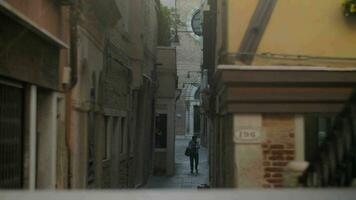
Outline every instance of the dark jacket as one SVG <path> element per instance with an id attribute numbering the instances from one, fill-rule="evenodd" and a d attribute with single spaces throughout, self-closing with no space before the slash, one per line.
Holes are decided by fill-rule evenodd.
<path id="1" fill-rule="evenodd" d="M 200 146 L 198 142 L 196 141 L 195 143 L 192 139 L 189 143 L 188 148 L 189 146 L 190 151 L 192 156 L 195 155 L 199 154 L 199 150 Z"/>

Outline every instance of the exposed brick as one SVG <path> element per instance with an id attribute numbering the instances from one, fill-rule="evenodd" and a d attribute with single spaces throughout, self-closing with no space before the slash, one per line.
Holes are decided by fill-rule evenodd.
<path id="1" fill-rule="evenodd" d="M 294 133 L 290 133 L 289 136 L 293 138 L 294 138 L 295 134 Z"/>
<path id="2" fill-rule="evenodd" d="M 293 150 L 284 150 L 284 152 L 285 154 L 294 155 L 295 151 Z"/>
<path id="3" fill-rule="evenodd" d="M 273 149 L 284 149 L 284 145 L 278 145 L 274 144 L 276 145 L 271 145 L 270 148 Z"/>
<path id="4" fill-rule="evenodd" d="M 293 156 L 286 156 L 286 160 L 294 160 L 296 158 Z"/>
<path id="5" fill-rule="evenodd" d="M 282 150 L 273 150 L 272 153 L 274 155 L 283 155 L 285 152 Z"/>
<path id="6" fill-rule="evenodd" d="M 286 143 L 286 148 L 290 149 L 294 149 L 295 147 L 296 146 L 292 143 L 288 143 L 287 145 Z"/>
<path id="7" fill-rule="evenodd" d="M 272 177 L 270 173 L 266 173 L 264 176 L 264 178 L 268 178 Z"/>
<path id="8" fill-rule="evenodd" d="M 287 165 L 287 162 L 273 162 L 273 166 L 276 166 L 283 167 Z"/>
<path id="9" fill-rule="evenodd" d="M 294 154 L 294 150 L 273 150 L 272 153 L 274 155 L 281 155 L 286 154 L 293 155 Z"/>
<path id="10" fill-rule="evenodd" d="M 264 169 L 268 172 L 282 172 L 283 170 L 283 168 L 277 167 L 268 167 Z"/>
<path id="11" fill-rule="evenodd" d="M 263 153 L 262 156 L 263 156 L 263 160 L 267 160 L 268 158 L 268 154 Z"/>
<path id="12" fill-rule="evenodd" d="M 266 161 L 262 163 L 264 164 L 262 165 L 267 166 L 271 166 L 271 162 Z"/>
<path id="13" fill-rule="evenodd" d="M 267 182 L 274 184 L 282 184 L 283 182 L 283 180 L 278 178 L 272 178 L 274 179 L 270 178 L 266 180 L 268 181 Z"/>
<path id="14" fill-rule="evenodd" d="M 263 154 L 269 154 L 271 152 L 269 150 L 265 150 L 264 152 L 263 150 Z"/>
<path id="15" fill-rule="evenodd" d="M 269 159 L 273 161 L 276 160 L 284 160 L 284 157 L 282 156 L 270 156 Z"/>
<path id="16" fill-rule="evenodd" d="M 284 176 L 280 173 L 276 173 L 271 175 L 273 176 L 271 177 L 276 178 L 282 178 Z"/>
<path id="17" fill-rule="evenodd" d="M 267 144 L 262 144 L 262 148 L 269 148 L 269 145 Z"/>

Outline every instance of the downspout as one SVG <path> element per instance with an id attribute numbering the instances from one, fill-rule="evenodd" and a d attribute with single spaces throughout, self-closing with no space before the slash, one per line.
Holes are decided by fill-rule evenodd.
<path id="1" fill-rule="evenodd" d="M 67 186 L 69 190 L 73 187 L 72 182 L 72 155 L 71 157 L 73 151 L 71 139 L 71 130 L 70 125 L 72 118 L 72 109 L 71 105 L 72 97 L 72 90 L 76 85 L 78 81 L 78 51 L 77 53 L 78 47 L 78 29 L 79 13 L 78 2 L 77 0 L 73 0 L 70 6 L 70 59 L 71 77 L 68 89 L 68 92 L 66 100 L 66 135 L 65 137 L 67 149 L 68 166 L 67 171 Z"/>
<path id="2" fill-rule="evenodd" d="M 74 0 L 73 3 L 70 8 L 70 60 L 71 74 L 70 89 L 74 88 L 78 81 L 78 65 L 77 63 L 78 59 L 78 53 L 77 48 L 78 50 L 78 28 L 79 14 L 78 1 Z"/>

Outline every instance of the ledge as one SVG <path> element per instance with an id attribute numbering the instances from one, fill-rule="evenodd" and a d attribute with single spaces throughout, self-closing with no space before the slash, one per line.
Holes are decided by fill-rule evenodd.
<path id="1" fill-rule="evenodd" d="M 60 48 L 67 48 L 68 50 L 69 46 L 66 43 L 62 41 L 52 34 L 43 28 L 38 25 L 30 19 L 24 15 L 15 8 L 8 3 L 4 1 L 0 1 L 0 11 L 2 11 L 13 19 L 20 23 L 27 28 L 33 32 L 40 36 L 54 45 Z"/>
<path id="2" fill-rule="evenodd" d="M 277 66 L 253 66 L 249 67 L 245 66 L 219 66 L 215 77 L 215 81 L 219 82 L 221 81 L 228 84 L 251 85 L 280 85 L 285 86 L 290 85 L 297 86 L 295 85 L 306 86 L 316 85 L 325 86 L 356 86 L 356 68 L 339 68 L 317 67 L 310 67 L 306 66 L 302 67 L 297 67 L 285 66 L 281 67 Z"/>
<path id="3" fill-rule="evenodd" d="M 334 67 L 314 66 L 250 66 L 230 65 L 219 65 L 217 70 L 234 70 L 253 71 L 302 71 L 336 71 L 334 72 L 341 71 L 351 72 L 355 71 L 356 73 L 356 67 L 337 67 L 339 68 Z"/>
<path id="4" fill-rule="evenodd" d="M 322 67 L 300 66 L 250 66 L 220 65 L 214 78 L 215 92 L 217 95 L 217 112 L 220 113 L 337 113 L 341 111 L 345 103 L 351 96 L 356 86 L 356 68 L 338 68 Z"/>

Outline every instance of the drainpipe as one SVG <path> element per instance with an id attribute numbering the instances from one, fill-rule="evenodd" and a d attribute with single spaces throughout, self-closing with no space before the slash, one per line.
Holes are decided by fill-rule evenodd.
<path id="1" fill-rule="evenodd" d="M 77 52 L 78 46 L 78 29 L 79 13 L 78 2 L 75 0 L 73 0 L 73 2 L 70 7 L 70 60 L 71 74 L 70 89 L 73 89 L 76 84 L 77 84 L 78 78 L 78 63 L 77 65 L 78 57 L 78 50 Z"/>
<path id="2" fill-rule="evenodd" d="M 71 78 L 68 89 L 68 93 L 66 99 L 67 104 L 66 107 L 66 131 L 65 140 L 67 148 L 68 167 L 67 172 L 67 178 L 68 176 L 67 185 L 68 189 L 71 189 L 73 187 L 72 182 L 72 154 L 73 150 L 72 146 L 70 125 L 72 117 L 71 118 L 72 109 L 71 105 L 72 97 L 72 90 L 76 85 L 78 81 L 78 51 L 77 53 L 78 47 L 78 27 L 79 15 L 78 0 L 72 0 L 70 7 L 70 56 Z"/>

